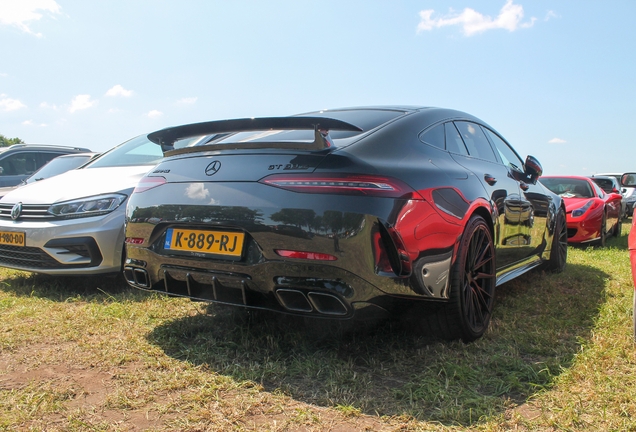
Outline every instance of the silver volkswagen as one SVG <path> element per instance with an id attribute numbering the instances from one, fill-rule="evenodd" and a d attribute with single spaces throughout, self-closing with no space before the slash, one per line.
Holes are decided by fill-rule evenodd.
<path id="1" fill-rule="evenodd" d="M 142 176 L 158 163 L 163 155 L 160 147 L 150 141 L 144 135 L 132 139 L 112 149 L 81 168 L 41 181 L 26 185 L 6 194 L 0 201 L 0 266 L 39 273 L 65 275 L 88 275 L 119 272 L 122 265 L 122 253 L 124 242 L 124 225 L 126 201 Z"/>

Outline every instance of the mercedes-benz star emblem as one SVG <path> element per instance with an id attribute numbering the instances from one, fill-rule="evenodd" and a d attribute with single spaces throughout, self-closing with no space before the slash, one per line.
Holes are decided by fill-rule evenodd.
<path id="1" fill-rule="evenodd" d="M 22 211 L 22 204 L 23 203 L 19 202 L 12 207 L 11 212 L 11 217 L 13 220 L 17 220 L 20 216 Z"/>
<path id="2" fill-rule="evenodd" d="M 215 174 L 220 170 L 221 166 L 221 162 L 217 160 L 215 160 L 209 164 L 205 169 L 205 173 L 207 176 L 211 176 Z"/>

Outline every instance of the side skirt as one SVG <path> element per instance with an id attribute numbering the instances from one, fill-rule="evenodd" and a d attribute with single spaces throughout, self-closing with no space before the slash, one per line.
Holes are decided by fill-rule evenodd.
<path id="1" fill-rule="evenodd" d="M 496 286 L 499 286 L 529 271 L 539 266 L 545 261 L 537 257 L 533 257 L 529 259 L 516 264 L 513 266 L 500 271 L 497 274 Z"/>

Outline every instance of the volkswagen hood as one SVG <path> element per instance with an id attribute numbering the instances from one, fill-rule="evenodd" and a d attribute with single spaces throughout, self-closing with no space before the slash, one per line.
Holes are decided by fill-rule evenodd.
<path id="1" fill-rule="evenodd" d="M 109 193 L 122 193 L 129 195 L 137 184 L 140 178 L 154 166 L 144 165 L 138 166 L 92 168 L 73 170 L 57 176 L 20 187 L 6 194 L 0 201 L 4 203 L 12 203 L 21 202 L 25 204 L 49 204 Z"/>

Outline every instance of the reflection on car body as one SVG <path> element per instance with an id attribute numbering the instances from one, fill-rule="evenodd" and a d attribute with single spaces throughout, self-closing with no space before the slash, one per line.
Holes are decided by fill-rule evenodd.
<path id="1" fill-rule="evenodd" d="M 565 208 L 561 199 L 536 181 L 542 175 L 540 163 L 529 155 L 524 162 L 493 128 L 469 114 L 447 109 L 403 107 L 370 107 L 319 111 L 288 117 L 223 120 L 168 128 L 148 135 L 168 153 L 161 163 L 141 180 L 127 206 L 125 278 L 134 287 L 195 299 L 294 314 L 345 319 L 400 312 L 434 302 L 440 306 L 434 311 L 422 309 L 422 321 L 441 325 L 441 336 L 472 341 L 486 332 L 493 306 L 495 287 L 542 264 L 555 271 L 563 270 L 567 256 Z M 227 134 L 200 147 L 171 151 L 173 140 L 204 133 Z M 239 256 L 220 246 L 222 235 L 243 245 Z M 174 232 L 188 233 L 189 245 L 175 248 Z"/>

